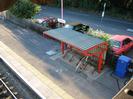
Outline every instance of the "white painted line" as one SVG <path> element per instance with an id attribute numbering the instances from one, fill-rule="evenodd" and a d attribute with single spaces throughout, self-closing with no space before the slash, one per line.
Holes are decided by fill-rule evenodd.
<path id="1" fill-rule="evenodd" d="M 128 32 L 133 32 L 133 29 L 127 29 Z"/>

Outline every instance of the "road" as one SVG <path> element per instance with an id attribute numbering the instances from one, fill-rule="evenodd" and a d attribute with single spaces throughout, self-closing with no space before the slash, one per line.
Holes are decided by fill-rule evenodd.
<path id="1" fill-rule="evenodd" d="M 101 21 L 101 17 L 97 15 L 90 13 L 82 13 L 84 12 L 73 11 L 65 9 L 64 12 L 64 19 L 68 22 L 80 22 L 86 24 L 87 24 L 93 28 L 95 29 L 99 29 L 104 31 L 105 32 L 109 34 L 119 34 L 133 36 L 133 22 L 126 21 L 118 19 L 111 18 L 106 16 L 106 15 L 105 13 L 105 18 L 104 16 L 102 23 Z M 37 14 L 35 18 L 40 18 L 46 16 L 53 16 L 59 18 L 60 18 L 60 9 L 58 8 L 49 7 L 45 8 L 43 6 L 41 11 L 38 15 Z"/>

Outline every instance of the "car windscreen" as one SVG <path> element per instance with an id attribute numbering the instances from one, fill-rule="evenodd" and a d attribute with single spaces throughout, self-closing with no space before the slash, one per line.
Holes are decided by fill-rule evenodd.
<path id="1" fill-rule="evenodd" d="M 111 47 L 113 47 L 120 48 L 121 44 L 119 41 L 114 40 L 110 40 L 110 42 L 109 42 Z"/>

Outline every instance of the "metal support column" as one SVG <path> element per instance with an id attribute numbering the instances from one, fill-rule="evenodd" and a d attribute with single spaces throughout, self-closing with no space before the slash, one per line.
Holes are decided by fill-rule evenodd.
<path id="1" fill-rule="evenodd" d="M 65 44 L 64 42 L 61 42 L 61 50 L 62 54 L 64 54 Z"/>
<path id="2" fill-rule="evenodd" d="M 103 60 L 103 55 L 100 53 L 98 65 L 98 72 L 100 75 L 101 72 Z"/>

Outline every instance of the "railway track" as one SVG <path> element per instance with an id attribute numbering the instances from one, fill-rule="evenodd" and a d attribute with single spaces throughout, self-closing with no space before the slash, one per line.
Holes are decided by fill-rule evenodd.
<path id="1" fill-rule="evenodd" d="M 27 86 L 27 84 L 22 80 L 24 79 L 19 78 L 19 76 L 11 70 L 5 62 L 0 58 L 0 99 L 41 99 L 40 96 L 39 96 L 34 92 L 35 91 L 29 88 L 31 87 Z"/>
<path id="2" fill-rule="evenodd" d="M 6 77 L 1 74 L 0 75 L 0 99 L 23 99 L 21 98 L 20 97 L 18 93 L 19 92 L 16 92 L 14 87 L 10 85 L 6 78 L 8 77 Z"/>

